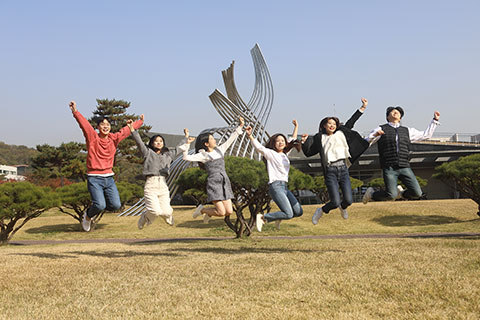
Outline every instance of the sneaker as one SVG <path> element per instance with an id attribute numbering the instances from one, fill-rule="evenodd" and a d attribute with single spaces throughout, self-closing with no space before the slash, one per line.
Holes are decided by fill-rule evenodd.
<path id="1" fill-rule="evenodd" d="M 145 214 L 141 214 L 140 218 L 138 219 L 137 224 L 138 229 L 142 230 L 145 225 L 147 221 L 146 216 L 145 218 Z"/>
<path id="2" fill-rule="evenodd" d="M 194 219 L 198 217 L 202 214 L 201 211 L 202 210 L 204 206 L 200 204 L 195 210 L 192 216 Z"/>
<path id="3" fill-rule="evenodd" d="M 169 215 L 169 217 L 165 219 L 165 221 L 168 225 L 173 226 L 174 224 L 174 219 L 172 214 L 170 217 Z"/>
<path id="4" fill-rule="evenodd" d="M 368 202 L 372 200 L 373 192 L 374 194 L 374 189 L 372 187 L 368 187 L 363 197 L 363 204 L 367 204 Z"/>
<path id="5" fill-rule="evenodd" d="M 317 208 L 312 218 L 312 222 L 314 225 L 318 224 L 319 219 L 323 216 L 323 212 L 321 207 Z"/>
<path id="6" fill-rule="evenodd" d="M 207 214 L 204 214 L 203 218 L 203 222 L 204 224 L 208 224 L 210 220 L 211 217 Z"/>
<path id="7" fill-rule="evenodd" d="M 401 185 L 397 185 L 398 194 L 397 195 L 396 199 L 402 199 L 403 197 L 403 192 L 405 191 L 403 187 Z"/>
<path id="8" fill-rule="evenodd" d="M 277 230 L 280 230 L 280 225 L 282 220 L 275 220 L 275 226 Z"/>
<path id="9" fill-rule="evenodd" d="M 87 220 L 87 213 L 85 212 L 83 216 L 82 223 L 82 227 L 84 231 L 89 232 L 91 228 L 91 220 Z"/>
<path id="10" fill-rule="evenodd" d="M 348 214 L 347 210 L 340 207 L 342 217 L 345 219 L 348 219 Z"/>
<path id="11" fill-rule="evenodd" d="M 257 214 L 256 219 L 256 227 L 258 232 L 261 232 L 262 230 L 262 228 L 265 222 L 263 219 L 263 215 L 261 214 Z"/>

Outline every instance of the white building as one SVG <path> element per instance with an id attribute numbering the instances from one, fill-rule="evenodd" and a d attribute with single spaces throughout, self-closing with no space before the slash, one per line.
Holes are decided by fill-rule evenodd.
<path id="1" fill-rule="evenodd" d="M 18 175 L 17 171 L 17 167 L 12 166 L 0 165 L 0 175 L 4 175 L 6 180 L 15 180 L 20 181 L 25 180 L 25 177 L 21 175 Z"/>

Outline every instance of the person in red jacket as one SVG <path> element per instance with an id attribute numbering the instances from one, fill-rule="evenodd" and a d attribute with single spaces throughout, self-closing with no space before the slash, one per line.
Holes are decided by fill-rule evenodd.
<path id="1" fill-rule="evenodd" d="M 114 158 L 118 144 L 124 139 L 129 136 L 131 132 L 128 126 L 123 127 L 118 133 L 110 133 L 111 126 L 107 118 L 100 118 L 97 122 L 98 134 L 85 117 L 77 110 L 75 101 L 71 101 L 69 106 L 85 137 L 87 149 L 87 185 L 92 200 L 92 204 L 84 214 L 82 222 L 82 226 L 85 231 L 90 231 L 91 225 L 91 219 L 100 213 L 104 210 L 114 211 L 119 209 L 121 205 L 119 194 L 113 178 L 114 174 L 113 169 Z M 143 125 L 143 115 L 140 116 L 141 120 L 133 122 L 133 126 L 136 130 Z"/>

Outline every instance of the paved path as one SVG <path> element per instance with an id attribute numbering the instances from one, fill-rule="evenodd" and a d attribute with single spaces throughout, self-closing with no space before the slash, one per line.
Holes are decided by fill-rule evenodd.
<path id="1" fill-rule="evenodd" d="M 390 234 L 354 234 L 332 235 L 317 235 L 295 236 L 252 236 L 251 239 L 324 239 L 382 239 L 405 238 L 469 238 L 476 237 L 480 238 L 480 233 L 464 232 L 458 232 L 456 233 L 412 233 Z M 233 239 L 233 237 L 194 237 L 190 238 L 157 238 L 131 239 L 88 239 L 66 240 L 27 240 L 11 241 L 10 245 L 29 245 L 52 244 L 70 244 L 93 243 L 125 243 L 129 244 L 142 243 L 182 242 L 189 241 L 215 241 Z"/>

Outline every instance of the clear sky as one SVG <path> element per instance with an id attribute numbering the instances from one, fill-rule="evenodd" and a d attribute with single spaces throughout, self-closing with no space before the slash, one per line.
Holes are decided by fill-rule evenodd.
<path id="1" fill-rule="evenodd" d="M 70 141 L 83 141 L 83 136 L 68 107 L 69 100 L 77 100 L 78 109 L 89 118 L 96 105 L 96 98 L 114 98 L 131 101 L 130 113 L 145 114 L 146 123 L 153 126 L 152 131 L 180 134 L 185 126 L 194 135 L 204 128 L 223 126 L 224 122 L 213 108 L 207 96 L 217 87 L 225 93 L 220 72 L 235 60 L 237 86 L 244 100 L 249 101 L 255 79 L 249 50 L 258 42 L 268 64 L 273 81 L 275 96 L 274 105 L 267 128 L 270 133 L 290 133 L 293 128 L 291 121 L 295 117 L 300 123 L 300 133 L 316 133 L 319 121 L 326 116 L 335 115 L 344 121 L 359 106 L 362 95 L 370 100 L 369 107 L 355 129 L 364 133 L 385 122 L 385 108 L 390 105 L 401 105 L 405 108 L 404 125 L 421 129 L 426 127 L 437 108 L 441 113 L 441 132 L 480 133 L 480 1 L 421 1 L 260 1 L 181 1 L 26 1 L 0 0 L 0 141 L 10 144 L 33 146 L 44 143 L 55 145 Z"/>

